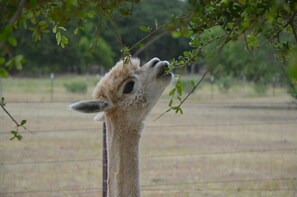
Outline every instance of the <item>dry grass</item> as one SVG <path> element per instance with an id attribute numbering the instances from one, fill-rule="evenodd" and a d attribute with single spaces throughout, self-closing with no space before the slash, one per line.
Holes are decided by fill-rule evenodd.
<path id="1" fill-rule="evenodd" d="M 204 197 L 246 197 L 257 196 L 297 197 L 297 134 L 296 130 L 297 122 L 297 116 L 296 109 L 288 108 L 291 100 L 283 89 L 277 89 L 274 97 L 269 89 L 266 97 L 259 97 L 252 93 L 250 87 L 242 88 L 234 87 L 229 95 L 222 95 L 218 91 L 214 92 L 215 97 L 210 99 L 209 85 L 205 84 L 199 90 L 184 106 L 184 116 L 168 113 L 157 121 L 152 121 L 166 109 L 167 96 L 163 96 L 148 119 L 141 142 L 141 180 L 143 196 Z M 15 141 L 9 141 L 10 136 L 9 131 L 14 125 L 2 111 L 0 115 L 0 197 L 7 197 L 65 197 L 90 197 L 101 196 L 101 123 L 92 122 L 93 115 L 85 115 L 73 112 L 67 109 L 68 103 L 80 99 L 89 99 L 95 77 L 73 78 L 69 76 L 56 81 L 54 103 L 49 103 L 50 93 L 47 80 L 35 79 L 10 79 L 4 81 L 4 95 L 8 102 L 7 108 L 19 120 L 26 118 L 33 133 L 23 133 L 24 138 L 21 142 Z M 85 80 L 89 85 L 88 95 L 67 94 L 61 85 L 68 80 Z"/>

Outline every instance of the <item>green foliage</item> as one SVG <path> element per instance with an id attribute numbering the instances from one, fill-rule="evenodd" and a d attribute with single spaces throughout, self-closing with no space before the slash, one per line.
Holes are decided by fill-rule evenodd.
<path id="1" fill-rule="evenodd" d="M 42 1 L 10 0 L 12 1 L 0 1 L 0 76 L 8 76 L 8 72 L 23 68 L 33 71 L 41 68 L 46 71 L 88 70 L 92 64 L 98 63 L 107 67 L 111 65 L 115 56 L 122 56 L 126 62 L 132 53 L 134 53 L 144 59 L 155 56 L 165 59 L 172 59 L 171 69 L 183 69 L 201 61 L 212 66 L 206 71 L 220 79 L 224 91 L 229 88 L 230 76 L 266 84 L 277 78 L 283 79 L 288 77 L 286 72 L 280 73 L 271 57 L 274 53 L 275 60 L 285 64 L 292 53 L 296 48 L 297 37 L 296 32 L 297 1 L 279 1 L 275 0 L 251 1 L 219 1 L 215 0 L 207 1 L 188 0 L 187 2 L 178 0 L 166 1 L 153 0 L 149 1 L 131 0 L 103 1 L 88 0 L 74 1 L 69 0 L 61 1 L 56 0 Z M 179 77 L 175 89 L 171 91 L 170 110 L 182 113 L 181 106 L 183 102 L 182 97 L 182 92 L 185 88 Z M 287 80 L 294 95 L 296 95 L 295 81 Z M 40 46 L 34 46 L 28 41 L 30 37 L 43 44 Z M 179 105 L 173 107 L 173 97 L 180 101 Z M 199 83 L 192 82 L 193 92 Z M 289 68 L 288 73 L 294 73 L 293 69 Z M 28 60 L 24 67 L 24 58 Z M 37 52 L 42 55 L 36 56 Z"/>
<path id="2" fill-rule="evenodd" d="M 176 18 L 170 28 L 174 36 L 178 38 L 182 36 L 192 39 L 189 44 L 193 49 L 184 52 L 182 56 L 172 61 L 172 68 L 184 68 L 200 60 L 204 61 L 209 64 L 211 73 L 217 78 L 229 76 L 233 76 L 237 78 L 245 78 L 250 81 L 270 83 L 274 78 L 285 79 L 284 74 L 275 63 L 272 57 L 274 53 L 275 61 L 287 63 L 286 61 L 296 46 L 295 42 L 297 41 L 296 28 L 296 11 L 297 3 L 292 1 L 203 1 L 189 0 L 190 7 L 186 13 L 180 17 Z"/>
<path id="3" fill-rule="evenodd" d="M 20 141 L 21 141 L 23 137 L 22 136 L 19 132 L 19 128 L 22 127 L 25 131 L 28 130 L 25 126 L 25 125 L 27 122 L 27 120 L 22 120 L 21 123 L 18 123 L 7 110 L 5 107 L 6 105 L 5 99 L 3 96 L 0 101 L 0 105 L 3 110 L 11 119 L 16 125 L 15 130 L 11 130 L 10 133 L 12 134 L 12 138 L 11 136 L 10 140 L 17 139 Z"/>
<path id="4" fill-rule="evenodd" d="M 171 59 L 178 56 L 184 50 L 188 48 L 186 38 L 174 39 L 167 30 L 168 25 L 164 25 L 167 23 L 171 23 L 173 17 L 180 14 L 185 11 L 186 3 L 178 0 L 165 1 L 155 0 L 148 1 L 140 1 L 140 3 L 134 5 L 132 15 L 123 16 L 121 12 L 117 10 L 111 14 L 112 26 L 115 30 L 111 30 L 110 24 L 103 24 L 103 28 L 107 31 L 102 31 L 102 37 L 106 40 L 108 40 L 113 49 L 114 53 L 119 57 L 126 57 L 122 52 L 127 52 L 126 56 L 132 54 L 140 58 L 145 61 L 152 57 L 158 57 L 162 59 Z M 146 37 L 149 39 L 141 40 Z M 129 50 L 125 50 L 126 47 Z"/>
<path id="5" fill-rule="evenodd" d="M 13 130 L 12 129 L 11 134 L 14 136 L 9 139 L 12 140 L 16 138 L 17 139 L 20 141 L 22 140 L 22 135 L 20 135 L 18 131 Z"/>
<path id="6" fill-rule="evenodd" d="M 40 54 L 48 53 L 47 48 L 52 48 L 60 50 L 53 46 L 52 42 L 48 42 L 41 47 L 41 51 L 37 45 L 30 46 L 35 50 L 27 50 L 26 45 L 32 45 L 31 38 L 35 41 L 51 40 L 52 36 L 47 36 L 47 34 L 53 33 L 57 44 L 62 48 L 66 48 L 69 43 L 70 39 L 74 40 L 73 36 L 81 32 L 85 23 L 90 23 L 94 28 L 95 16 L 99 15 L 103 16 L 114 11 L 116 8 L 123 12 L 128 13 L 126 8 L 139 2 L 138 0 L 123 0 L 111 2 L 105 1 L 104 2 L 92 0 L 73 1 L 69 0 L 63 1 L 54 0 L 46 1 L 37 1 L 33 0 L 29 1 L 20 0 L 22 1 L 13 0 L 11 1 L 0 1 L 0 61 L 5 60 L 0 65 L 0 76 L 8 76 L 8 71 L 21 68 L 24 62 L 20 61 L 16 64 L 9 67 L 4 65 L 19 54 L 27 54 L 26 59 L 31 59 L 26 63 L 31 65 L 26 67 L 26 69 L 35 68 L 45 63 L 40 61 L 49 59 L 42 57 L 39 62 L 38 59 L 27 57 L 31 55 L 36 56 L 36 50 Z M 106 45 L 102 47 L 103 50 L 107 49 L 104 55 L 100 55 L 98 63 L 108 67 L 113 63 L 113 53 Z M 77 57 L 73 58 L 64 54 L 62 59 L 67 59 L 70 63 L 72 59 L 78 59 L 81 61 L 75 61 L 77 65 L 73 65 L 78 68 L 85 61 Z M 78 46 L 72 46 L 71 50 L 74 55 L 79 53 Z M 92 55 L 93 62 L 98 61 L 98 56 Z M 52 65 L 52 61 L 48 61 L 45 65 Z M 133 12 L 131 6 L 129 7 L 129 13 Z M 50 56 L 56 55 L 58 53 L 51 53 Z M 76 42 L 74 41 L 72 45 L 76 45 Z M 59 70 L 65 70 L 63 68 Z"/>
<path id="7" fill-rule="evenodd" d="M 72 82 L 70 83 L 65 83 L 64 86 L 67 91 L 73 93 L 86 93 L 87 91 L 87 83 L 83 82 Z"/>

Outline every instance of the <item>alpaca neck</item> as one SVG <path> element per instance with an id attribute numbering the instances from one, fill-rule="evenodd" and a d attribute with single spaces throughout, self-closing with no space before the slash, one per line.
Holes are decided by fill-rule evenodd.
<path id="1" fill-rule="evenodd" d="M 137 197 L 141 196 L 140 192 L 139 169 L 139 143 L 140 139 L 141 131 L 143 127 L 143 123 L 136 123 L 132 124 L 128 121 L 124 121 L 120 118 L 110 117 L 106 116 L 107 132 L 108 159 L 108 197 Z"/>

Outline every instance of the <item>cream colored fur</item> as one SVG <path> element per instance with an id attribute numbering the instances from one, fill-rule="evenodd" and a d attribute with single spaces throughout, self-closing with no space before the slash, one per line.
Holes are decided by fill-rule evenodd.
<path id="1" fill-rule="evenodd" d="M 149 113 L 167 86 L 170 82 L 172 77 L 170 73 L 163 72 L 165 66 L 168 66 L 168 62 L 160 60 L 156 57 L 141 67 L 139 59 L 132 58 L 126 64 L 121 60 L 113 67 L 111 71 L 104 76 L 97 85 L 93 93 L 94 101 L 83 101 L 73 105 L 72 108 L 81 111 L 89 113 L 93 112 L 92 106 L 98 110 L 93 110 L 100 113 L 94 119 L 105 119 L 107 126 L 108 165 L 108 197 L 137 197 L 141 196 L 140 185 L 139 152 L 139 143 L 142 131 L 144 126 L 143 122 L 148 113 Z M 133 81 L 134 87 L 132 92 L 128 94 L 123 93 L 127 83 Z M 97 102 L 99 104 L 93 104 Z"/>

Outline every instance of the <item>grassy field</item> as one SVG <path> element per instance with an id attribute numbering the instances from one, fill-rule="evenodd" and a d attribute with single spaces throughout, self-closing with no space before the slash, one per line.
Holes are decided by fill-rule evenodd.
<path id="1" fill-rule="evenodd" d="M 215 85 L 211 94 L 211 86 L 205 82 L 183 107 L 184 115 L 169 113 L 157 121 L 153 120 L 167 109 L 167 92 L 163 95 L 146 122 L 146 127 L 141 138 L 141 177 L 142 193 L 144 197 L 154 196 L 175 197 L 271 197 L 297 197 L 297 111 L 292 99 L 286 94 L 286 90 L 281 88 L 273 90 L 270 86 L 265 95 L 258 96 L 253 90 L 253 85 L 238 83 L 230 89 L 229 94 L 222 94 Z M 15 126 L 4 112 L 0 112 L 0 197 L 93 197 L 101 196 L 102 163 L 101 158 L 101 141 L 102 123 L 93 122 L 93 115 L 80 114 L 69 110 L 68 106 L 71 102 L 82 99 L 90 99 L 92 90 L 97 80 L 95 76 L 57 76 L 54 85 L 53 103 L 51 101 L 50 79 L 2 79 L 3 93 L 8 103 L 7 108 L 17 120 L 27 119 L 28 125 L 32 133 L 22 132 L 24 138 L 21 142 L 8 140 L 11 136 L 9 131 Z M 88 90 L 86 94 L 67 93 L 63 85 L 72 81 L 85 81 L 88 85 Z"/>

